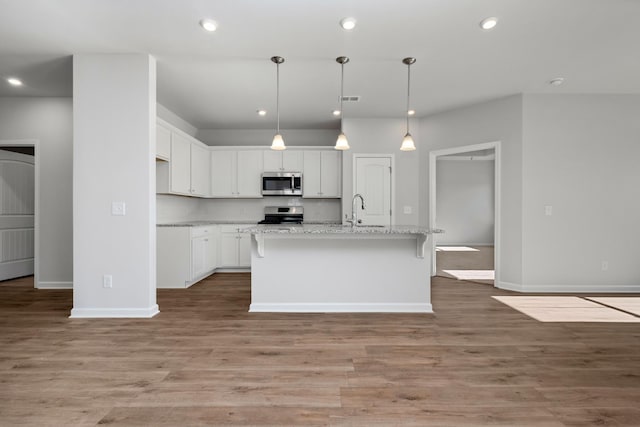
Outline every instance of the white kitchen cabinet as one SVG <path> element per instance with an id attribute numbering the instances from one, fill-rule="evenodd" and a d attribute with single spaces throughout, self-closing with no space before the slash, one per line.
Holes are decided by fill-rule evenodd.
<path id="1" fill-rule="evenodd" d="M 210 157 L 208 148 L 202 143 L 194 138 L 164 124 L 158 124 L 157 138 L 163 142 L 157 142 L 157 146 L 165 144 L 168 136 L 170 149 L 167 162 L 156 162 L 156 192 L 200 197 L 208 197 L 210 192 Z"/>
<path id="2" fill-rule="evenodd" d="M 220 268 L 246 268 L 251 266 L 251 238 L 250 234 L 241 233 L 237 230 L 250 226 L 247 224 L 241 224 L 237 225 L 227 225 L 221 226 L 220 237 L 220 250 L 218 263 Z"/>
<path id="3" fill-rule="evenodd" d="M 191 142 L 185 137 L 176 133 L 172 133 L 171 138 L 171 161 L 169 162 L 170 168 L 170 192 L 176 194 L 191 195 Z"/>
<path id="4" fill-rule="evenodd" d="M 264 161 L 264 172 L 280 172 L 284 171 L 289 172 L 302 172 L 303 168 L 303 152 L 294 150 L 277 151 L 271 150 L 265 150 L 263 155 Z"/>
<path id="5" fill-rule="evenodd" d="M 341 181 L 342 159 L 340 151 L 309 150 L 304 152 L 303 177 L 303 198 L 337 198 L 341 197 Z"/>
<path id="6" fill-rule="evenodd" d="M 214 225 L 194 227 L 157 227 L 157 288 L 186 288 L 208 276 L 217 268 L 219 237 L 218 226 Z"/>
<path id="7" fill-rule="evenodd" d="M 209 150 L 206 148 L 196 144 L 191 144 L 191 168 L 190 172 L 191 192 L 193 196 L 207 197 L 210 193 L 210 157 Z"/>
<path id="8" fill-rule="evenodd" d="M 166 161 L 170 161 L 171 147 L 171 130 L 160 124 L 156 124 L 156 159 L 158 159 Z"/>
<path id="9" fill-rule="evenodd" d="M 211 152 L 211 193 L 212 197 L 226 198 L 258 198 L 262 197 L 261 190 L 261 175 L 263 168 L 263 161 L 262 150 L 215 150 Z"/>

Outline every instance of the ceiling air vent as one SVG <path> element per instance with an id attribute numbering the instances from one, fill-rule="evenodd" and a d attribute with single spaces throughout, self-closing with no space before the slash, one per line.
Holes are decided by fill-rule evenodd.
<path id="1" fill-rule="evenodd" d="M 360 96 L 343 96 L 342 99 L 343 102 L 359 102 L 360 100 Z"/>

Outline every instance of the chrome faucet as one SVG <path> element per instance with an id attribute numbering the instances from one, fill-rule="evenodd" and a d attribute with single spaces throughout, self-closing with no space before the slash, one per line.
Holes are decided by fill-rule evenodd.
<path id="1" fill-rule="evenodd" d="M 365 205 L 363 197 L 361 194 L 358 193 L 353 196 L 352 201 L 352 212 L 351 219 L 346 219 L 346 222 L 350 223 L 352 227 L 357 225 L 358 224 L 362 223 L 362 220 L 357 218 L 357 209 L 356 202 L 357 198 L 360 198 L 361 204 L 361 209 L 365 211 Z"/>

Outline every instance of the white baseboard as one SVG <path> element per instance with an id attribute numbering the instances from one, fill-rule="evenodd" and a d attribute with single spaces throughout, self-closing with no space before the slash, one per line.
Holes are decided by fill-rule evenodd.
<path id="1" fill-rule="evenodd" d="M 497 288 L 516 292 L 526 292 L 522 289 L 522 285 L 513 283 L 500 281 L 501 282 L 496 282 L 494 286 Z"/>
<path id="2" fill-rule="evenodd" d="M 70 318 L 151 318 L 160 312 L 157 304 L 148 308 L 72 308 Z"/>
<path id="3" fill-rule="evenodd" d="M 498 288 L 511 291 L 526 293 L 567 293 L 571 294 L 578 293 L 640 293 L 640 285 L 579 285 L 525 285 L 506 282 L 499 282 L 495 285 Z"/>
<path id="4" fill-rule="evenodd" d="M 214 273 L 244 273 L 251 272 L 251 268 L 249 267 L 236 267 L 238 268 L 231 267 L 228 267 L 224 268 L 217 268 Z"/>
<path id="5" fill-rule="evenodd" d="M 73 282 L 47 282 L 39 281 L 35 286 L 36 289 L 73 289 Z"/>
<path id="6" fill-rule="evenodd" d="M 428 303 L 327 303 L 252 303 L 248 312 L 278 312 L 301 313 L 402 313 L 433 313 L 432 305 Z"/>

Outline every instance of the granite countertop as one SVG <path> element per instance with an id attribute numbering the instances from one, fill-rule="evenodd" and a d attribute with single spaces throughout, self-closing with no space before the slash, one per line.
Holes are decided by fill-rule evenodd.
<path id="1" fill-rule="evenodd" d="M 244 221 L 240 220 L 236 221 L 210 220 L 196 220 L 192 221 L 187 221 L 175 222 L 161 223 L 155 224 L 159 227 L 193 227 L 213 225 L 238 224 L 241 225 L 256 225 L 258 221 Z"/>
<path id="2" fill-rule="evenodd" d="M 239 232 L 255 234 L 408 234 L 427 235 L 437 233 L 442 233 L 445 231 L 439 229 L 431 230 L 425 227 L 410 225 L 400 226 L 400 225 L 388 227 L 386 226 L 356 226 L 337 224 L 307 224 L 300 225 L 258 225 L 240 230 Z"/>

